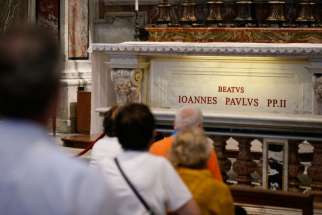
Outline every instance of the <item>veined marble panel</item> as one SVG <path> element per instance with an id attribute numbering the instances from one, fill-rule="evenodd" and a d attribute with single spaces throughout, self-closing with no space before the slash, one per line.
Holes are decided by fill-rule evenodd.
<path id="1" fill-rule="evenodd" d="M 89 18 L 89 9 L 88 0 L 69 0 L 68 15 L 68 58 L 87 58 L 88 56 L 87 50 L 89 45 L 89 26 L 88 22 Z"/>
<path id="2" fill-rule="evenodd" d="M 155 58 L 151 60 L 150 103 L 152 107 L 167 108 L 178 108 L 185 105 L 194 105 L 199 107 L 204 110 L 227 112 L 231 113 L 236 112 L 255 113 L 253 112 L 272 113 L 305 114 L 313 112 L 313 97 L 312 74 L 305 68 L 310 64 L 303 58 L 292 58 L 256 57 L 232 57 L 221 57 L 203 58 L 199 57 L 173 58 Z"/>

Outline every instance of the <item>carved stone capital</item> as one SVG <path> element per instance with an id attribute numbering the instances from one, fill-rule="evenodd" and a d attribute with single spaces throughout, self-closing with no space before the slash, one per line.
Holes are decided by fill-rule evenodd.
<path id="1" fill-rule="evenodd" d="M 321 102 L 322 102 L 322 77 L 320 77 L 316 79 L 314 85 L 314 89 L 315 95 L 318 101 Z"/>
<path id="2" fill-rule="evenodd" d="M 142 90 L 143 71 L 140 69 L 112 69 L 111 74 L 111 78 L 114 85 L 114 89 L 116 96 L 117 104 L 122 105 L 129 103 L 138 102 L 142 102 L 142 93 L 141 88 Z"/>

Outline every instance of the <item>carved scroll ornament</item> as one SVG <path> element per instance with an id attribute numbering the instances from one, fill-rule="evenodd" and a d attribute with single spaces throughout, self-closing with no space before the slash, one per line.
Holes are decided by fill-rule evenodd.
<path id="1" fill-rule="evenodd" d="M 127 103 L 138 102 L 142 102 L 142 96 L 141 89 L 143 77 L 143 73 L 142 70 L 130 69 L 113 69 L 111 73 L 111 77 L 112 81 L 114 84 L 114 89 L 116 96 L 117 104 L 122 105 L 126 104 Z"/>

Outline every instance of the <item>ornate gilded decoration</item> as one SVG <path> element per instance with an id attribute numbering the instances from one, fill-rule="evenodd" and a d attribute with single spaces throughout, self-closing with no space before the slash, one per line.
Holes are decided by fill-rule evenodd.
<path id="1" fill-rule="evenodd" d="M 171 41 L 194 42 L 241 42 L 264 43 L 322 43 L 322 28 L 254 28 L 256 27 L 248 28 L 224 28 L 220 27 L 206 28 L 177 28 L 173 27 L 171 28 L 146 28 L 149 34 L 149 41 Z"/>

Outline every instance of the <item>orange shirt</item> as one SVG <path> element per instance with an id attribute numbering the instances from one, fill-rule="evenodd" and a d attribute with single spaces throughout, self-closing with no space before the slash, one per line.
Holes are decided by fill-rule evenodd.
<path id="1" fill-rule="evenodd" d="M 153 143 L 150 147 L 149 152 L 155 155 L 166 157 L 168 156 L 168 153 L 172 146 L 173 141 L 174 143 L 175 137 L 176 136 L 170 136 L 158 141 Z M 216 180 L 223 181 L 218 162 L 216 154 L 214 151 L 212 151 L 208 163 L 208 168 Z"/>

